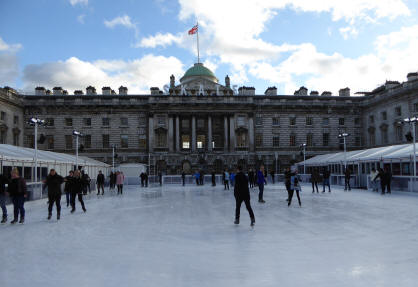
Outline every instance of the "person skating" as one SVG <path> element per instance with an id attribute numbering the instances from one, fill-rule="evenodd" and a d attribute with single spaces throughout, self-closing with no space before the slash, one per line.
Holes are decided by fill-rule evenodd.
<path id="1" fill-rule="evenodd" d="M 263 198 L 264 186 L 266 183 L 266 181 L 264 175 L 264 167 L 265 166 L 261 165 L 259 170 L 257 173 L 257 182 L 259 189 L 259 200 L 257 200 L 261 203 L 265 203 L 264 199 Z"/>
<path id="2" fill-rule="evenodd" d="M 1 223 L 6 223 L 8 217 L 6 205 L 6 184 L 9 184 L 9 179 L 5 176 L 2 174 L 0 174 L 0 206 L 2 210 L 2 218 Z"/>
<path id="3" fill-rule="evenodd" d="M 291 176 L 294 175 L 291 171 L 290 168 L 286 168 L 285 173 L 284 171 L 285 182 L 285 186 L 288 193 L 288 197 L 286 201 L 289 201 L 290 197 L 291 189 Z"/>
<path id="4" fill-rule="evenodd" d="M 375 179 L 377 182 L 380 178 L 381 192 L 382 196 L 383 195 L 385 194 L 385 190 L 389 183 L 390 183 L 391 179 L 391 173 L 387 172 L 385 172 L 382 168 L 378 168 L 378 174 Z M 389 193 L 390 191 L 390 186 L 389 188 Z"/>
<path id="5" fill-rule="evenodd" d="M 211 176 L 212 186 L 216 186 L 216 176 L 214 171 L 212 171 Z"/>
<path id="6" fill-rule="evenodd" d="M 200 175 L 199 171 L 196 171 L 194 175 L 195 176 L 196 184 L 197 185 L 201 184 L 200 183 Z"/>
<path id="7" fill-rule="evenodd" d="M 64 178 L 57 174 L 55 170 L 56 169 L 51 169 L 49 174 L 44 182 L 46 187 L 48 188 L 48 218 L 46 219 L 50 220 L 52 216 L 52 211 L 54 203 L 56 204 L 57 214 L 57 220 L 60 220 L 61 206 L 61 185 L 64 181 Z"/>
<path id="8" fill-rule="evenodd" d="M 275 171 L 273 170 L 271 170 L 270 173 L 272 181 L 272 184 L 275 184 Z"/>
<path id="9" fill-rule="evenodd" d="M 391 185 L 392 175 L 391 171 L 389 167 L 385 167 L 384 174 L 386 182 L 385 181 L 386 190 L 387 190 L 386 192 L 390 194 L 391 194 Z"/>
<path id="10" fill-rule="evenodd" d="M 98 190 L 97 195 L 100 195 L 100 189 L 102 189 L 102 195 L 104 195 L 104 187 L 105 179 L 103 174 L 101 170 L 99 170 L 99 174 L 98 174 L 96 179 L 97 187 Z"/>
<path id="11" fill-rule="evenodd" d="M 204 174 L 202 170 L 198 173 L 200 174 L 199 179 L 199 184 L 202 185 L 204 184 Z"/>
<path id="12" fill-rule="evenodd" d="M 290 194 L 288 204 L 288 208 L 291 204 L 291 202 L 295 191 L 297 196 L 299 205 L 301 208 L 301 203 L 300 194 L 301 188 L 297 171 L 295 171 L 293 175 L 291 177 L 291 183 Z"/>
<path id="13" fill-rule="evenodd" d="M 112 170 L 109 176 L 109 192 L 115 190 L 116 178 L 116 172 L 115 174 Z"/>
<path id="14" fill-rule="evenodd" d="M 27 196 L 27 190 L 26 181 L 21 177 L 20 177 L 18 169 L 14 168 L 11 173 L 11 179 L 8 185 L 8 192 L 12 200 L 13 205 L 14 209 L 14 219 L 9 223 L 13 224 L 17 223 L 19 215 L 20 213 L 20 219 L 19 223 L 24 223 L 25 219 L 25 214 L 24 203 Z"/>
<path id="15" fill-rule="evenodd" d="M 145 173 L 145 187 L 148 187 L 148 183 L 149 179 L 148 173 Z"/>
<path id="16" fill-rule="evenodd" d="M 70 201 L 72 209 L 70 213 L 74 213 L 76 209 L 75 202 L 76 197 L 78 197 L 78 199 L 81 205 L 84 212 L 86 212 L 85 203 L 84 205 L 83 197 L 83 193 L 84 185 L 80 175 L 80 171 L 76 170 L 72 179 L 71 180 L 71 187 L 70 185 L 71 195 Z"/>
<path id="17" fill-rule="evenodd" d="M 125 178 L 124 174 L 122 173 L 124 172 L 117 172 L 117 176 L 116 181 L 118 193 L 117 191 L 117 194 L 119 194 L 119 192 L 122 196 L 123 192 L 123 186 Z"/>
<path id="18" fill-rule="evenodd" d="M 233 188 L 235 181 L 235 174 L 232 170 L 230 173 L 229 179 L 230 177 L 230 184 Z"/>
<path id="19" fill-rule="evenodd" d="M 83 170 L 81 173 L 81 177 L 83 184 L 83 194 L 86 195 L 87 195 L 87 189 L 90 194 L 91 192 L 90 184 L 91 180 L 88 174 Z"/>
<path id="20" fill-rule="evenodd" d="M 141 186 L 142 187 L 146 186 L 145 185 L 145 176 L 144 172 L 141 172 L 140 176 Z"/>
<path id="21" fill-rule="evenodd" d="M 376 182 L 376 177 L 378 174 L 376 170 L 374 169 L 376 168 L 372 168 L 371 172 L 370 173 L 370 180 L 372 188 L 372 191 L 374 191 L 378 192 L 378 186 Z"/>
<path id="22" fill-rule="evenodd" d="M 313 194 L 315 191 L 314 187 L 316 187 L 316 190 L 318 194 L 319 192 L 318 188 L 319 176 L 320 178 L 319 173 L 317 169 L 313 169 L 311 173 L 312 192 Z"/>
<path id="23" fill-rule="evenodd" d="M 162 172 L 160 171 L 158 175 L 159 179 L 159 183 L 161 187 L 162 185 Z"/>
<path id="24" fill-rule="evenodd" d="M 239 225 L 240 213 L 240 208 L 243 201 L 244 201 L 246 207 L 249 213 L 249 214 L 251 221 L 251 226 L 254 226 L 255 222 L 255 218 L 250 202 L 250 195 L 248 186 L 248 182 L 247 178 L 243 172 L 242 173 L 242 169 L 239 165 L 237 168 L 237 173 L 235 177 L 234 193 L 235 201 L 236 199 L 235 219 L 234 223 Z"/>
<path id="25" fill-rule="evenodd" d="M 225 170 L 223 174 L 224 188 L 224 190 L 229 190 L 229 174 L 227 170 Z"/>
<path id="26" fill-rule="evenodd" d="M 350 182 L 351 176 L 351 172 L 350 168 L 346 168 L 344 173 L 345 179 L 345 187 L 344 191 L 351 190 Z"/>
<path id="27" fill-rule="evenodd" d="M 330 179 L 330 174 L 329 170 L 325 167 L 323 171 L 323 193 L 325 193 L 325 186 L 328 186 L 329 192 L 331 192 L 330 184 L 329 177 Z"/>
<path id="28" fill-rule="evenodd" d="M 186 174 L 183 170 L 181 175 L 182 179 L 182 186 L 185 186 L 185 180 Z"/>
<path id="29" fill-rule="evenodd" d="M 69 175 L 65 177 L 65 182 L 64 191 L 66 195 L 66 203 L 67 209 L 70 205 L 71 191 L 70 189 L 72 184 L 72 181 L 74 173 L 71 169 L 71 171 L 69 171 Z"/>
<path id="30" fill-rule="evenodd" d="M 251 168 L 248 173 L 248 176 L 250 188 L 253 188 L 254 186 L 254 172 L 252 168 Z"/>

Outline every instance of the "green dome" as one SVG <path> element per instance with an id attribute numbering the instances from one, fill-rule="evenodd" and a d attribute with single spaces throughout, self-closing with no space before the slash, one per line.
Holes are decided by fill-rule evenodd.
<path id="1" fill-rule="evenodd" d="M 195 63 L 193 67 L 189 68 L 184 75 L 180 80 L 181 81 L 189 77 L 195 77 L 200 76 L 207 77 L 214 81 L 218 82 L 218 80 L 213 72 L 208 69 L 209 68 L 204 67 L 202 63 Z"/>

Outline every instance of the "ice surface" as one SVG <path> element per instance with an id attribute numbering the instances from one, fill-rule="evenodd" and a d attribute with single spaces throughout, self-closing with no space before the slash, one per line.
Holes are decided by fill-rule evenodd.
<path id="1" fill-rule="evenodd" d="M 265 204 L 258 204 L 256 192 L 252 192 L 252 204 L 256 218 L 256 225 L 252 230 L 244 203 L 241 210 L 241 225 L 234 226 L 234 199 L 231 191 L 224 191 L 222 187 L 198 186 L 168 186 L 144 189 L 137 186 L 125 186 L 124 196 L 108 195 L 98 198 L 94 195 L 86 199 L 87 214 L 83 214 L 78 203 L 75 215 L 64 206 L 61 220 L 57 222 L 54 215 L 51 221 L 46 221 L 47 209 L 45 200 L 26 203 L 27 216 L 25 225 L 0 225 L 0 287 L 71 286 L 245 286 L 418 286 L 418 194 L 400 193 L 383 196 L 367 191 L 356 190 L 349 192 L 334 189 L 332 193 L 312 194 L 307 186 L 302 193 L 302 208 L 298 208 L 296 197 L 290 209 L 286 204 L 286 193 L 282 184 L 265 186 Z"/>

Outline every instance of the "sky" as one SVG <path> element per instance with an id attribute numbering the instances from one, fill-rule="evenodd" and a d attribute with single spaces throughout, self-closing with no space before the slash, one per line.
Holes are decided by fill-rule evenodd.
<path id="1" fill-rule="evenodd" d="M 256 88 L 256 94 L 263 94 L 268 87 L 276 86 L 279 94 L 291 94 L 302 86 L 319 92 L 330 91 L 336 96 L 341 88 L 349 87 L 352 93 L 372 90 L 389 80 L 406 81 L 407 72 L 418 72 L 418 0 L 210 0 L 30 0 L 0 0 L 0 86 L 10 86 L 22 92 L 33 92 L 36 86 L 43 86 L 49 89 L 59 85 L 70 93 L 93 84 L 99 92 L 104 85 L 116 90 L 122 85 L 127 86 L 130 94 L 149 94 L 150 87 L 162 88 L 169 83 L 170 74 L 175 75 L 177 84 L 185 71 L 197 62 L 196 35 L 188 35 L 188 31 L 198 22 L 201 61 L 217 75 L 220 84 L 224 84 L 225 76 L 229 75 L 233 86 L 248 86 Z"/>

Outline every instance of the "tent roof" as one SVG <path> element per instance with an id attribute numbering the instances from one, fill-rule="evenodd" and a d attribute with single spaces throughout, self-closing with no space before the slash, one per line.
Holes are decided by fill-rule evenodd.
<path id="1" fill-rule="evenodd" d="M 398 160 L 410 160 L 413 156 L 413 148 L 412 144 L 405 144 L 401 145 L 395 145 L 375 148 L 367 149 L 362 150 L 350 151 L 346 153 L 346 158 L 348 163 L 359 162 L 366 162 Z M 332 164 L 339 164 L 344 162 L 344 152 L 340 152 L 336 153 L 332 153 L 320 155 L 311 158 L 305 161 L 306 166 L 316 166 Z M 298 165 L 303 165 L 303 162 L 299 162 Z"/>
<path id="2" fill-rule="evenodd" d="M 19 147 L 11 145 L 4 144 L 0 144 L 0 158 L 3 160 L 31 161 L 33 163 L 35 155 L 34 157 L 35 150 L 30 148 Z M 64 163 L 75 164 L 76 160 L 76 156 L 74 155 L 41 150 L 38 150 L 38 162 Z M 103 166 L 105 167 L 110 166 L 102 162 L 83 156 L 79 156 L 79 163 L 86 165 Z"/>

